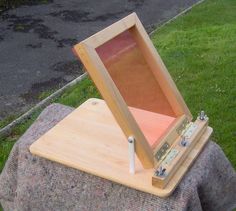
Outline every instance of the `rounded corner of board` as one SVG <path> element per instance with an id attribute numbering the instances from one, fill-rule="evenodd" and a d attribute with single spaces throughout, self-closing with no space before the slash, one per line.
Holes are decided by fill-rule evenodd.
<path id="1" fill-rule="evenodd" d="M 31 154 L 35 154 L 35 150 L 34 143 L 30 145 L 29 148 L 28 148 Z"/>
<path id="2" fill-rule="evenodd" d="M 166 198 L 172 195 L 172 194 L 175 190 L 175 187 L 174 187 L 170 189 L 160 189 L 160 191 L 156 192 L 155 195 L 161 198 Z"/>

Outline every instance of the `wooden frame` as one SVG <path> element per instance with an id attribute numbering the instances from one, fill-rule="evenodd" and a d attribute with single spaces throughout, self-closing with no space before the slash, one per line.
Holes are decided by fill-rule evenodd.
<path id="1" fill-rule="evenodd" d="M 135 140 L 135 151 L 144 168 L 153 168 L 158 162 L 155 155 L 160 148 L 167 142 L 170 146 L 178 136 L 176 129 L 186 121 L 188 122 L 192 120 L 192 116 L 182 97 L 177 88 L 155 48 L 149 38 L 143 26 L 135 13 L 132 14 L 106 28 L 78 44 L 74 48 L 74 52 L 81 60 L 97 87 L 127 138 L 130 136 L 134 136 Z M 98 54 L 96 49 L 127 30 L 131 33 L 137 44 L 142 52 L 144 57 L 152 72 L 156 81 L 160 87 L 177 118 L 171 129 L 166 132 L 161 139 L 160 143 L 152 149 L 131 113 L 125 101 Z"/>
<path id="2" fill-rule="evenodd" d="M 90 99 L 86 101 L 30 146 L 30 152 L 34 154 L 63 164 L 119 183 L 133 188 L 163 197 L 170 195 L 208 141 L 213 130 L 208 125 L 208 118 L 202 110 L 196 121 L 191 122 L 192 116 L 176 86 L 144 29 L 136 14 L 133 13 L 80 43 L 73 48 L 75 54 L 80 58 L 104 99 Z M 128 140 L 133 140 L 135 145 L 128 143 Z M 138 159 L 134 156 L 134 150 L 137 155 Z M 132 171 L 128 172 L 132 165 Z"/>

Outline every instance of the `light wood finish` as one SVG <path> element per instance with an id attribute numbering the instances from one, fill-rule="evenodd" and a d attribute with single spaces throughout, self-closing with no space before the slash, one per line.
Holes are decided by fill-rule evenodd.
<path id="1" fill-rule="evenodd" d="M 166 169 L 167 175 L 168 176 L 163 177 L 159 177 L 153 176 L 152 180 L 152 184 L 157 187 L 164 188 L 168 183 L 177 170 L 182 164 L 182 163 L 186 158 L 188 154 L 195 146 L 198 141 L 204 133 L 206 131 L 208 124 L 208 120 L 204 121 L 197 119 L 194 123 L 197 127 L 191 138 L 187 140 L 189 144 L 185 147 L 184 147 L 180 145 L 181 139 L 181 137 L 178 137 L 177 139 L 171 147 L 170 150 L 173 149 L 178 150 L 178 154 L 173 161 L 169 164 L 168 165 L 161 163 L 157 166 L 157 168 L 161 165 L 162 167 Z"/>
<path id="2" fill-rule="evenodd" d="M 93 35 L 82 41 L 83 43 L 92 47 L 95 49 L 123 32 L 132 27 L 136 24 L 136 17 L 135 13 L 133 13 L 114 23 L 108 27 L 98 32 Z"/>
<path id="3" fill-rule="evenodd" d="M 143 169 L 142 165 L 136 158 L 136 171 L 134 175 L 129 174 L 128 145 L 127 140 L 113 116 L 106 104 L 103 100 L 95 99 L 89 99 L 60 122 L 54 127 L 46 133 L 30 146 L 30 152 L 34 154 L 86 172 L 124 185 L 135 189 L 156 195 L 161 197 L 165 197 L 169 196 L 180 181 L 184 174 L 189 168 L 192 162 L 199 153 L 208 139 L 213 129 L 208 128 L 188 155 L 164 189 L 157 188 L 152 185 L 151 180 L 155 169 Z"/>
<path id="4" fill-rule="evenodd" d="M 144 168 L 152 168 L 156 162 L 153 153 L 159 147 L 157 144 L 156 149 L 152 149 L 144 135 L 128 108 L 126 102 L 128 98 L 132 100 L 128 102 L 129 107 L 135 105 L 135 107 L 152 111 L 155 109 L 155 103 L 159 113 L 179 118 L 184 114 L 190 120 L 193 118 L 184 101 L 162 61 L 155 49 L 136 14 L 132 12 L 132 14 L 117 22 L 74 46 L 74 52 L 81 60 L 107 104 L 124 133 L 126 137 L 133 136 L 136 141 L 135 147 L 137 155 Z M 135 90 L 129 93 L 129 88 L 120 86 L 118 85 L 119 79 L 113 80 L 107 68 L 109 64 L 105 62 L 105 65 L 99 56 L 97 51 L 100 47 L 121 34 L 128 31 L 131 34 L 135 42 L 137 54 L 140 56 L 133 60 L 136 61 L 142 59 L 145 68 L 143 76 L 148 76 L 143 78 L 139 69 L 138 74 L 133 77 L 142 88 L 142 94 L 146 95 L 144 101 L 138 93 L 134 94 Z M 162 144 L 164 143 L 164 139 L 162 140 L 156 139 Z M 169 134 L 169 130 L 167 130 L 165 135 Z M 126 91 L 121 92 L 119 91 L 123 89 Z M 115 69 L 119 68 L 116 64 Z M 128 62 L 128 61 L 125 62 L 125 66 Z M 164 134 L 162 138 L 166 137 Z"/>
<path id="5" fill-rule="evenodd" d="M 161 138 L 160 136 L 159 144 L 153 146 L 153 154 L 155 155 L 160 148 L 162 147 L 163 143 L 167 143 L 171 146 L 175 141 L 176 139 L 179 135 L 177 131 L 178 129 L 187 119 L 186 115 L 183 115 L 179 117 L 175 119 L 175 120 L 170 128 L 166 134 L 165 132 Z M 158 163 L 157 160 L 156 162 Z M 156 164 L 155 165 L 156 167 Z"/>
<path id="6" fill-rule="evenodd" d="M 99 90 L 113 114 L 124 133 L 127 137 L 134 136 L 135 140 L 135 150 L 144 168 L 150 168 L 154 167 L 154 161 L 152 153 L 152 150 L 140 129 L 139 128 L 134 118 L 130 112 L 126 104 L 114 83 L 110 77 L 103 64 L 96 53 L 91 47 L 87 46 L 85 47 L 85 43 L 81 43 L 75 46 L 76 52 L 79 54 L 83 61 L 84 66 L 89 70 L 89 73 Z"/>

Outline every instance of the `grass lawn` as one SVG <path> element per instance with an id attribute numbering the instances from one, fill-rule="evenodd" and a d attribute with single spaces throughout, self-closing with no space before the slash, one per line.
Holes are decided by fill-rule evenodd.
<path id="1" fill-rule="evenodd" d="M 236 167 L 236 69 L 236 0 L 207 0 L 195 7 L 188 13 L 179 17 L 174 21 L 162 27 L 151 36 L 152 40 L 154 44 L 175 81 L 187 104 L 195 118 L 200 110 L 204 108 L 210 119 L 210 124 L 214 129 L 213 140 L 219 144 L 222 148 L 234 167 Z M 80 84 L 73 87 L 66 91 L 56 102 L 76 107 L 90 97 L 100 97 L 92 82 L 88 79 L 84 79 Z M 0 138 L 0 173 L 2 169 L 15 140 L 30 126 L 39 113 L 38 111 L 32 118 L 28 120 L 23 124 L 15 128 L 11 136 Z"/>
<path id="2" fill-rule="evenodd" d="M 194 117 L 196 117 L 200 109 L 204 109 L 210 118 L 210 126 L 214 128 L 213 140 L 219 144 L 222 148 L 232 164 L 236 167 L 236 11 L 236 0 L 209 0 L 196 7 L 186 15 L 181 17 L 157 31 L 152 37 L 153 42 L 160 54 L 176 83 Z"/>

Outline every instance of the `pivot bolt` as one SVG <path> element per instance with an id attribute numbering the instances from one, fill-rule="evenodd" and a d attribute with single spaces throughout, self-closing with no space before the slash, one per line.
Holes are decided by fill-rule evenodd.
<path id="1" fill-rule="evenodd" d="M 160 166 L 158 170 L 156 170 L 155 174 L 160 177 L 164 177 L 166 174 L 165 175 L 166 169 L 161 166 Z"/>
<path id="2" fill-rule="evenodd" d="M 129 136 L 128 139 L 129 144 L 130 143 L 134 143 L 135 140 L 133 136 Z"/>
<path id="3" fill-rule="evenodd" d="M 203 110 L 202 110 L 199 115 L 199 119 L 203 121 L 206 120 L 207 116 Z"/>
<path id="4" fill-rule="evenodd" d="M 182 136 L 181 139 L 181 143 L 180 141 L 181 146 L 186 147 L 188 143 L 187 139 L 186 141 L 186 136 Z"/>

